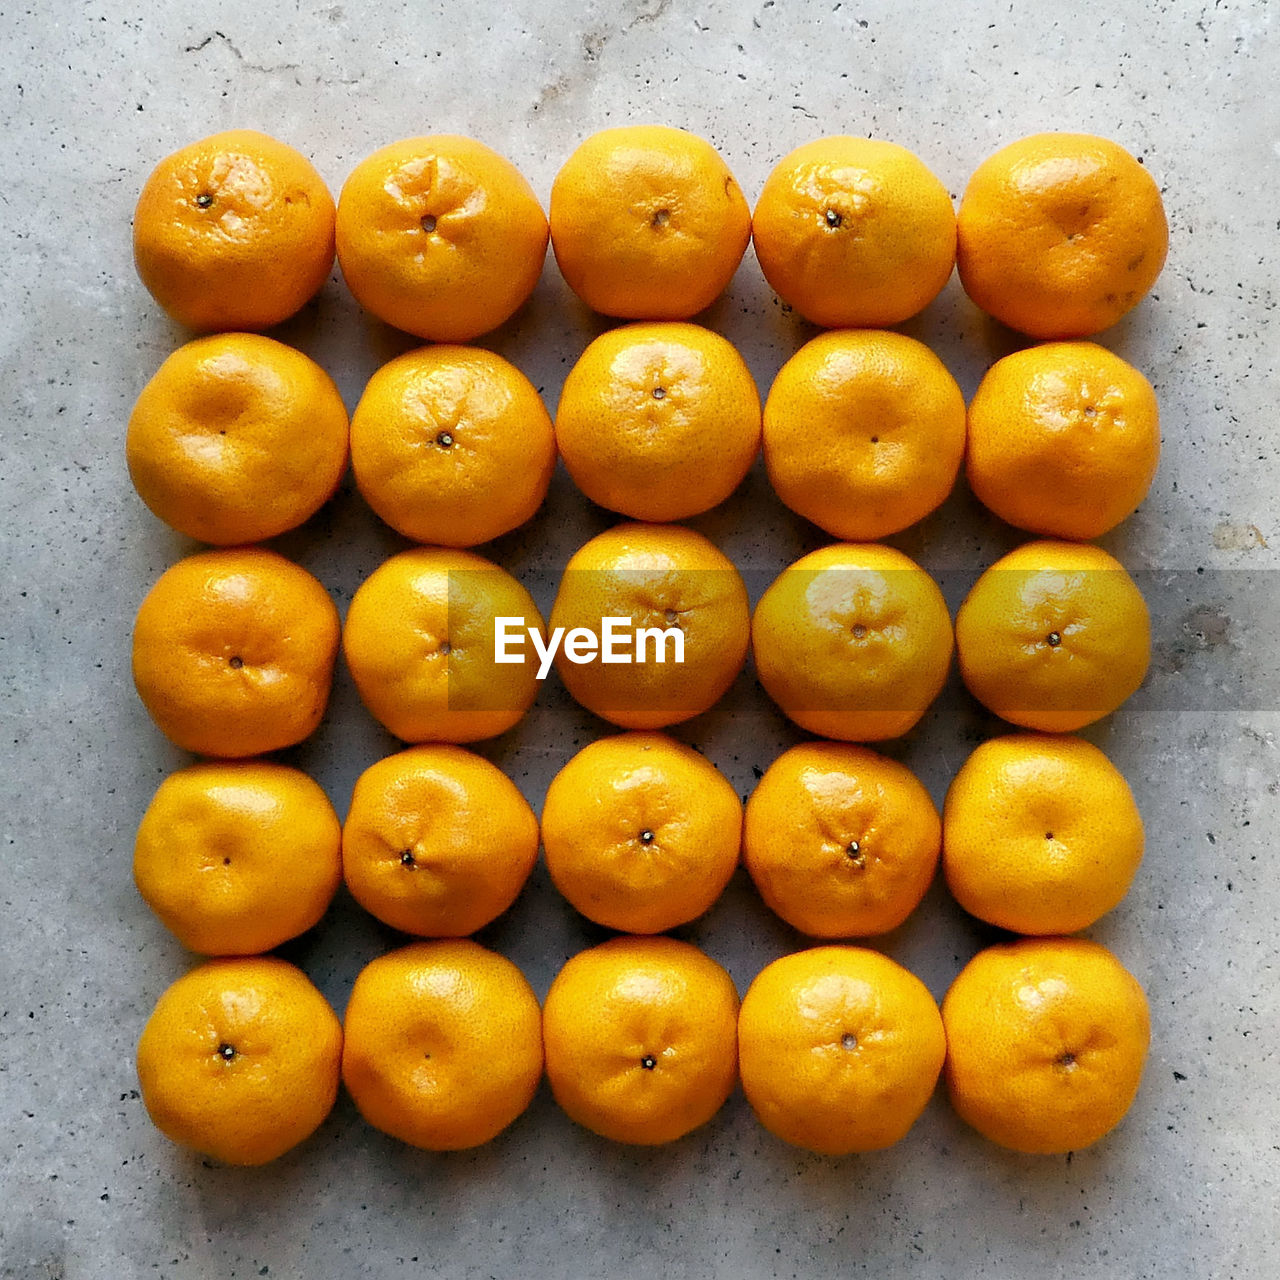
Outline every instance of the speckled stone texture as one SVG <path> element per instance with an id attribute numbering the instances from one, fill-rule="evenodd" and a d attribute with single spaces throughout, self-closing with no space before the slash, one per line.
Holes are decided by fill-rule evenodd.
<path id="1" fill-rule="evenodd" d="M 0 101 L 5 141 L 0 214 L 4 253 L 0 707 L 5 741 L 0 1015 L 0 1274 L 24 1277 L 708 1277 L 1273 1277 L 1277 1271 L 1276 830 L 1280 684 L 1274 650 L 1277 557 L 1276 276 L 1279 36 L 1267 3 L 967 3 L 514 0 L 513 4 L 74 3 L 0 13 Z M 1148 855 L 1127 901 L 1094 929 L 1150 990 L 1155 1035 L 1144 1087 L 1121 1130 L 1071 1159 L 1004 1154 L 964 1128 L 940 1095 L 897 1149 L 834 1161 L 787 1148 L 758 1127 L 739 1093 L 707 1128 L 665 1150 L 628 1150 L 573 1127 L 543 1089 L 525 1118 L 483 1150 L 440 1157 L 407 1149 L 366 1127 L 345 1098 L 317 1136 L 272 1167 L 244 1173 L 177 1151 L 150 1126 L 136 1091 L 133 1045 L 155 998 L 190 962 L 136 896 L 129 873 L 134 828 L 156 784 L 185 759 L 154 730 L 130 688 L 128 631 L 140 597 L 187 543 L 156 522 L 128 486 L 122 439 L 133 397 L 182 337 L 135 282 L 128 243 L 132 203 L 151 164 L 186 141 L 229 126 L 262 127 L 310 154 L 335 191 L 357 160 L 388 140 L 433 130 L 474 134 L 514 159 L 545 202 L 558 164 L 589 131 L 634 120 L 682 124 L 715 142 L 753 200 L 773 163 L 796 144 L 826 132 L 872 133 L 915 149 L 957 196 L 976 163 L 1007 140 L 1048 127 L 1102 132 L 1140 155 L 1167 194 L 1172 257 L 1152 296 L 1102 340 L 1149 374 L 1162 400 L 1165 447 L 1150 501 L 1104 544 L 1142 574 L 1157 610 L 1156 668 L 1146 692 L 1089 734 L 1132 780 L 1149 828 Z M 601 324 L 574 300 L 550 260 L 531 304 L 486 343 L 518 363 L 554 407 L 566 370 Z M 317 301 L 280 332 L 330 369 L 352 406 L 372 369 L 411 343 L 360 314 L 335 273 Z M 360 580 L 399 545 L 348 486 L 316 520 L 275 544 L 319 575 L 344 610 Z M 694 522 L 760 583 L 824 539 L 776 502 L 758 466 L 734 500 Z M 746 672 L 719 708 L 679 729 L 747 794 L 758 772 L 797 737 Z M 575 916 L 539 870 L 515 907 L 480 939 L 517 961 L 542 995 L 563 959 L 602 936 Z M 549 778 L 577 747 L 606 730 L 551 681 L 519 728 L 483 748 L 539 805 Z M 891 541 L 948 579 L 951 599 L 1019 536 L 984 515 L 962 486 L 939 514 Z M 704 318 L 741 348 L 763 389 L 810 331 L 778 305 L 749 254 L 728 293 Z M 741 873 L 709 916 L 680 932 L 726 964 L 741 990 L 765 962 L 805 942 L 768 914 Z M 317 775 L 343 812 L 357 773 L 396 745 L 371 722 L 342 673 L 323 730 L 286 758 Z M 611 522 L 558 474 L 541 515 L 491 550 L 517 576 L 552 580 L 574 547 Z M 935 887 L 909 923 L 878 943 L 941 994 L 965 960 L 991 938 Z M 359 966 L 399 941 L 342 897 L 315 932 L 287 948 L 341 1011 Z M 953 682 L 917 731 L 893 748 L 939 799 L 972 744 L 999 728 Z M 907 331 L 933 345 L 970 395 L 985 367 L 1017 341 L 976 312 L 955 283 Z"/>

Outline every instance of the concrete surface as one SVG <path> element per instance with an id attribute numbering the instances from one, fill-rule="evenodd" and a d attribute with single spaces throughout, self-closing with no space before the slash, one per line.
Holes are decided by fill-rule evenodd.
<path id="1" fill-rule="evenodd" d="M 1275 274 L 1280 36 L 1269 3 L 941 3 L 515 0 L 514 4 L 69 3 L 0 13 L 0 103 L 6 145 L 0 211 L 4 251 L 2 502 L 3 925 L 0 930 L 0 1272 L 20 1277 L 459 1276 L 1273 1277 L 1277 1270 L 1276 735 L 1280 725 L 1272 608 L 1278 555 Z M 157 523 L 129 489 L 122 430 L 136 392 L 181 338 L 134 280 L 128 240 L 133 199 L 153 162 L 185 141 L 234 124 L 262 127 L 310 153 L 335 190 L 357 160 L 385 141 L 436 129 L 475 134 L 515 159 L 543 198 L 572 144 L 596 128 L 635 119 L 683 124 L 719 145 L 752 199 L 783 152 L 822 132 L 870 132 L 916 149 L 958 196 L 975 164 L 1004 141 L 1045 127 L 1096 130 L 1140 154 L 1167 192 L 1173 254 L 1153 296 L 1104 340 L 1151 376 L 1162 398 L 1166 450 L 1150 501 L 1106 544 L 1137 570 L 1157 605 L 1157 664 L 1147 691 L 1091 733 L 1133 781 L 1149 827 L 1149 854 L 1128 900 L 1094 930 L 1148 986 L 1155 1022 L 1149 1070 L 1132 1115 L 1108 1141 L 1068 1159 L 1006 1155 L 963 1128 L 940 1096 L 898 1148 L 870 1157 L 825 1160 L 786 1148 L 759 1129 L 739 1094 L 710 1126 L 666 1150 L 637 1151 L 599 1141 L 562 1117 L 545 1091 L 506 1136 L 470 1154 L 437 1157 L 404 1148 L 365 1127 L 346 1099 L 316 1137 L 271 1168 L 244 1173 L 175 1150 L 150 1127 L 134 1086 L 133 1044 L 155 998 L 190 962 L 136 897 L 129 869 L 134 828 L 157 782 L 184 759 L 155 732 L 130 689 L 127 643 L 134 609 L 151 581 L 188 545 Z M 599 325 L 574 302 L 550 261 L 532 304 L 491 343 L 529 372 L 553 407 L 566 369 Z M 360 315 L 336 275 L 316 303 L 282 332 L 333 371 L 352 405 L 375 366 L 410 343 Z M 317 573 L 344 608 L 356 585 L 398 544 L 348 488 L 309 527 L 277 544 Z M 775 501 L 758 469 L 731 503 L 694 523 L 761 580 L 822 540 Z M 742 790 L 795 736 L 746 674 L 720 708 L 681 728 Z M 565 957 L 596 939 L 538 873 L 514 909 L 482 937 L 523 966 L 541 995 Z M 539 803 L 551 773 L 601 726 L 550 683 L 525 723 L 485 749 Z M 739 344 L 763 387 L 808 332 L 776 304 L 750 256 L 707 320 Z M 940 515 L 893 541 L 954 581 L 951 596 L 1016 539 L 960 490 Z M 770 917 L 741 876 L 707 918 L 683 932 L 728 966 L 738 984 L 802 940 Z M 343 811 L 358 771 L 394 747 L 362 711 L 344 674 L 322 732 L 287 758 L 316 774 Z M 921 910 L 883 946 L 941 992 L 987 937 L 935 885 Z M 319 929 L 287 949 L 341 1010 L 358 967 L 398 941 L 342 897 Z M 609 522 L 558 475 L 542 515 L 493 550 L 519 576 L 552 578 L 573 547 Z M 953 685 L 916 734 L 895 748 L 939 797 L 972 743 L 997 728 Z M 908 330 L 934 344 L 967 391 L 1013 339 L 978 316 L 955 284 Z"/>

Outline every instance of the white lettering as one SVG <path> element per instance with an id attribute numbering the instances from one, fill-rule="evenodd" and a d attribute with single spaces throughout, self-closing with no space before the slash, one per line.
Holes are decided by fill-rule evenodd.
<path id="1" fill-rule="evenodd" d="M 539 681 L 545 679 L 551 667 L 555 655 L 565 631 L 564 627 L 557 627 L 552 631 L 549 643 L 544 646 L 541 635 L 536 628 L 530 628 L 529 633 L 540 661 L 536 677 Z"/>
<path id="2" fill-rule="evenodd" d="M 684 633 L 680 627 L 661 628 L 639 628 L 635 634 L 636 663 L 646 662 L 645 654 L 648 640 L 653 639 L 655 655 L 654 660 L 659 663 L 666 663 L 666 640 L 674 641 L 674 651 L 673 660 L 677 663 L 684 663 Z"/>
<path id="3" fill-rule="evenodd" d="M 595 659 L 598 652 L 599 643 L 597 635 L 585 626 L 571 629 L 564 638 L 564 652 L 566 657 L 576 664 L 584 664 Z"/>
<path id="4" fill-rule="evenodd" d="M 630 653 L 625 651 L 629 643 L 629 637 L 624 633 L 620 633 L 617 628 L 627 626 L 632 619 L 622 616 L 607 616 L 602 619 L 601 646 L 601 662 L 608 664 L 630 664 L 632 660 Z"/>
<path id="5" fill-rule="evenodd" d="M 525 619 L 519 616 L 500 616 L 495 618 L 495 662 L 501 664 L 522 664 L 524 660 L 523 654 L 524 636 L 521 632 Z M 520 652 L 512 652 L 508 646 L 518 645 Z"/>
<path id="6" fill-rule="evenodd" d="M 649 660 L 646 653 L 652 641 L 653 661 L 664 663 L 668 661 L 668 644 L 673 662 L 682 664 L 685 659 L 684 631 L 680 628 L 639 628 L 629 635 L 627 629 L 631 619 L 624 616 L 602 617 L 599 636 L 588 627 L 554 628 L 548 638 L 536 627 L 524 627 L 538 660 L 536 679 L 546 679 L 560 650 L 568 660 L 580 666 L 599 659 L 602 663 L 619 664 L 642 663 Z M 521 625 L 527 620 L 517 616 L 499 616 L 494 619 L 494 662 L 501 664 L 522 664 L 525 660 L 524 652 L 525 636 L 521 634 Z"/>

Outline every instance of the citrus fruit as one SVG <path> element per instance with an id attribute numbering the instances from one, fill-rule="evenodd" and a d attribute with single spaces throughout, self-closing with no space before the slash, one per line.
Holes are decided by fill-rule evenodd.
<path id="1" fill-rule="evenodd" d="M 728 341 L 707 329 L 689 323 L 663 322 L 627 325 L 602 334 L 587 347 L 565 381 L 555 420 L 556 443 L 572 478 L 586 496 L 602 506 L 638 520 L 662 522 L 696 515 L 724 501 L 744 478 L 759 449 L 761 429 L 760 401 L 753 379 L 742 358 Z"/>
<path id="2" fill-rule="evenodd" d="M 771 483 L 784 504 L 836 537 L 852 541 L 875 540 L 906 528 L 935 510 L 951 492 L 965 449 L 965 409 L 962 393 L 942 362 L 922 343 L 893 332 L 848 330 L 823 334 L 807 343 L 782 367 L 770 390 L 764 412 L 764 455 Z"/>
<path id="3" fill-rule="evenodd" d="M 531 597 L 519 582 L 493 563 L 468 551 L 419 547 L 389 558 L 360 586 L 351 602 L 342 637 L 347 663 L 365 706 L 393 735 L 407 742 L 439 741 L 468 742 L 501 734 L 518 722 L 535 698 L 537 687 L 533 662 L 502 665 L 495 663 L 495 619 L 500 616 L 518 617 L 522 625 L 542 630 L 543 622 Z"/>
<path id="4" fill-rule="evenodd" d="M 372 764 L 357 780 L 342 835 L 342 868 L 347 887 L 362 906 L 385 923 L 414 935 L 455 937 L 474 933 L 512 905 L 537 859 L 539 827 L 531 808 L 508 777 L 484 758 L 452 745 L 417 746 Z"/>
<path id="5" fill-rule="evenodd" d="M 703 310 L 725 289 L 739 264 L 750 237 L 750 211 L 726 163 L 708 142 L 683 130 L 664 126 L 638 125 L 606 129 L 589 137 L 572 153 L 553 181 L 550 205 L 551 242 L 560 269 L 569 286 L 593 310 L 624 319 L 683 320 Z"/>
<path id="6" fill-rule="evenodd" d="M 825 327 L 876 328 L 900 323 L 924 308 L 944 288 L 955 262 L 956 221 L 948 191 L 918 157 L 901 146 L 884 141 L 847 136 L 828 136 L 806 143 L 783 158 L 768 176 L 753 213 L 753 236 L 759 264 L 770 286 L 805 319 Z"/>
<path id="7" fill-rule="evenodd" d="M 768 906 L 792 926 L 814 937 L 832 938 L 876 935 L 897 928 L 918 905 L 932 879 L 941 847 L 941 823 L 929 794 L 909 768 L 865 748 L 843 743 L 815 742 L 789 748 L 767 769 L 747 802 L 743 841 L 744 865 Z"/>
<path id="8" fill-rule="evenodd" d="M 186 948 L 206 955 L 246 955 L 268 951 L 313 927 L 326 911 L 341 878 L 340 825 L 327 795 L 315 781 L 296 769 L 264 761 L 200 763 L 171 774 L 158 788 L 138 828 L 133 865 L 135 881 L 143 899 Z"/>
<path id="9" fill-rule="evenodd" d="M 1158 410 L 1154 389 L 1139 371 L 1106 349 L 1088 342 L 1057 342 L 1018 351 L 996 362 L 986 373 L 970 405 L 968 415 L 967 477 L 974 494 L 994 513 L 1015 526 L 1046 536 L 1086 540 L 1102 536 L 1131 514 L 1146 496 L 1156 469 L 1160 446 Z"/>
<path id="10" fill-rule="evenodd" d="M 1059 541 L 1034 541 L 1015 549 L 983 572 L 956 614 L 956 636 L 959 667 L 968 690 L 993 713 L 1016 725 L 1048 732 L 1070 732 L 1105 716 L 1121 705 L 1143 682 L 1150 656 L 1150 616 L 1138 587 L 1116 559 L 1095 546 Z"/>
<path id="11" fill-rule="evenodd" d="M 973 752 L 952 781 L 944 807 L 943 865 L 948 885 L 960 906 L 982 920 L 1019 933 L 1041 935 L 1071 933 L 1086 928 L 1119 903 L 1132 881 L 1144 849 L 1142 820 L 1125 779 L 1099 749 L 1079 738 L 1017 733 L 987 741 Z"/>
<path id="12" fill-rule="evenodd" d="M 191 538 L 223 546 L 262 541 L 296 527 L 315 513 L 335 492 L 347 465 L 348 417 L 341 396 L 327 373 L 302 353 L 262 335 L 236 333 L 197 338 L 170 355 L 143 390 L 130 416 L 126 444 L 129 473 L 141 498 L 160 519 Z"/>
<path id="13" fill-rule="evenodd" d="M 781 957 L 762 970 L 745 994 L 739 1018 L 739 1068 L 744 1092 L 758 1119 L 775 1137 L 826 1156 L 882 1149 L 903 1138 L 928 1103 L 942 1067 L 946 1048 L 941 1017 L 929 991 L 913 974 L 878 952 L 855 947 L 824 946 Z"/>
<path id="14" fill-rule="evenodd" d="M 272 956 L 210 960 L 191 970 L 164 991 L 142 1031 L 137 1050 L 137 1068 L 142 1099 L 154 1124 L 171 1140 L 231 1165 L 259 1165 L 273 1160 L 309 1137 L 329 1114 L 337 1097 L 343 1030 L 329 1003 L 298 968 Z"/>
<path id="15" fill-rule="evenodd" d="M 338 260 L 347 284 L 361 305 L 385 322 L 426 340 L 455 343 L 468 341 L 501 325 L 529 298 L 540 275 L 548 241 L 547 219 L 531 187 L 512 163 L 478 141 L 452 134 L 410 138 L 382 148 L 361 162 L 348 177 L 339 197 L 336 228 Z"/>
<path id="16" fill-rule="evenodd" d="M 144 184 L 133 217 L 133 247 L 138 276 L 162 308 L 181 324 L 198 331 L 261 330 L 283 322 L 297 312 L 324 284 L 334 261 L 335 213 L 333 198 L 313 166 L 295 149 L 252 129 L 213 134 L 162 159 Z"/>
<path id="17" fill-rule="evenodd" d="M 554 979 L 544 1005 L 544 1034 L 547 1074 L 555 1099 L 571 1119 L 603 1137 L 630 1144 L 657 1145 L 676 1140 L 710 1120 L 727 1099 L 736 1081 L 737 1048 L 734 1035 L 739 1000 L 731 979 L 721 966 L 690 944 L 663 937 L 619 937 L 573 956 Z"/>
<path id="18" fill-rule="evenodd" d="M 657 933 L 685 923 L 704 913 L 719 898 L 738 863 L 742 828 L 742 806 L 735 790 L 713 764 L 689 747 L 659 733 L 630 733 L 599 739 L 580 750 L 559 772 L 548 787 L 541 823 L 547 868 L 559 892 L 581 913 L 603 926 L 631 933 Z"/>
<path id="19" fill-rule="evenodd" d="M 960 1117 L 993 1142 L 1020 1152 L 1047 1154 L 1075 1151 L 1099 1140 L 1122 1120 L 1136 1095 L 1149 1043 L 1149 1013 L 1143 989 L 1112 953 L 1099 944 L 1079 938 L 1027 938 L 983 950 L 956 977 L 941 1006 L 948 1046 L 946 1076 L 952 1103 Z"/>
<path id="20" fill-rule="evenodd" d="M 163 573 L 143 600 L 134 625 L 132 667 L 138 694 L 160 730 L 181 748 L 208 756 L 245 757 L 281 749 L 301 741 L 318 727 L 328 699 L 339 634 L 338 614 L 327 592 L 310 573 L 274 552 L 252 547 L 205 551 L 180 560 Z"/>
<path id="21" fill-rule="evenodd" d="M 594 659 L 576 664 L 561 646 L 555 664 L 571 695 L 590 711 L 624 728 L 653 729 L 684 721 L 711 708 L 728 689 L 745 662 L 749 630 L 749 605 L 744 583 L 731 562 L 704 537 L 682 526 L 620 524 L 593 538 L 570 557 L 552 607 L 551 627 L 569 631 L 581 627 L 600 637 L 606 618 L 623 619 L 616 653 L 632 661 L 603 662 L 603 645 Z"/>
<path id="22" fill-rule="evenodd" d="M 1040 339 L 1088 337 L 1112 325 L 1138 303 L 1158 278 L 1168 251 L 1168 227 L 1159 188 L 1142 164 L 1116 143 L 1090 134 L 1041 133 L 1012 142 L 985 160 L 973 174 L 963 195 L 958 216 L 958 268 L 963 287 L 977 306 L 1011 328 Z"/>
<path id="23" fill-rule="evenodd" d="M 451 547 L 468 547 L 489 541 L 531 519 L 545 496 L 555 464 L 555 442 L 551 420 L 537 392 L 520 371 L 501 357 L 479 348 L 441 345 L 408 352 L 379 369 L 370 380 L 351 420 L 352 465 L 359 490 L 377 514 L 397 531 L 416 541 Z"/>
<path id="24" fill-rule="evenodd" d="M 819 549 L 795 562 L 772 583 L 758 603 L 751 624 L 757 673 L 765 690 L 787 716 L 802 728 L 829 738 L 868 742 L 900 736 L 912 728 L 942 688 L 949 666 L 953 642 L 950 617 L 938 585 L 905 554 L 878 544 L 842 544 Z"/>
<path id="25" fill-rule="evenodd" d="M 373 960 L 357 976 L 346 1011 L 342 1077 L 361 1114 L 373 1127 L 414 1146 L 434 1150 L 459 1150 L 488 1142 L 522 1114 L 532 1099 L 542 1073 L 541 1017 L 537 998 L 518 968 L 507 959 L 465 938 L 412 944 Z"/>

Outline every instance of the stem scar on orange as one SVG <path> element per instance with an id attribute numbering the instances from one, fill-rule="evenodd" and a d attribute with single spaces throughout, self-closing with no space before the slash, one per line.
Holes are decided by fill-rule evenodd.
<path id="1" fill-rule="evenodd" d="M 1052 1154 L 1077 1150 L 1098 1141 L 1120 1123 L 1137 1094 L 1150 1039 L 1148 1004 L 1140 984 L 1104 946 L 1081 938 L 1028 938 L 988 948 L 974 957 L 955 979 L 941 1006 L 947 1037 L 946 1079 L 952 1103 L 960 1117 L 993 1142 L 1018 1152 Z"/>
<path id="2" fill-rule="evenodd" d="M 499 665 L 495 659 L 495 618 L 518 617 L 521 629 L 546 629 L 531 596 L 517 580 L 489 560 L 467 551 L 423 546 L 393 556 L 372 573 L 352 598 L 342 636 L 347 664 L 365 707 L 394 735 L 406 742 L 470 742 L 504 733 L 521 719 L 537 695 L 536 669 L 532 661 Z"/>
<path id="3" fill-rule="evenodd" d="M 277 1158 L 311 1135 L 331 1111 L 337 1096 L 343 1039 L 340 1022 L 324 997 L 299 969 L 273 956 L 217 959 L 198 966 L 172 984 L 159 999 L 141 1034 L 137 1051 L 137 1071 L 143 1102 L 154 1124 L 171 1140 L 231 1165 L 260 1165 Z"/>
<path id="4" fill-rule="evenodd" d="M 547 1073 L 556 1101 L 571 1119 L 605 1138 L 641 1146 L 672 1142 L 711 1120 L 727 1099 L 736 1081 L 737 1051 L 735 1031 L 739 1000 L 731 979 L 720 965 L 690 944 L 665 937 L 618 937 L 571 957 L 552 983 L 543 1014 Z"/>
<path id="5" fill-rule="evenodd" d="M 1150 659 L 1150 622 L 1147 606 L 1136 584 L 1116 559 L 1093 545 L 1059 541 L 1032 541 L 1007 554 L 983 573 L 957 612 L 956 635 L 960 671 L 969 690 L 987 709 L 1016 725 L 1047 732 L 1072 732 L 1116 710 L 1142 684 Z"/>
<path id="6" fill-rule="evenodd" d="M 432 342 L 465 343 L 504 324 L 530 296 L 542 271 L 548 239 L 547 219 L 529 183 L 511 162 L 480 142 L 453 134 L 411 138 L 383 147 L 357 165 L 342 188 L 336 213 L 337 256 L 346 282 L 359 303 L 384 322 Z"/>
<path id="7" fill-rule="evenodd" d="M 552 183 L 550 225 L 553 250 L 566 282 L 591 309 L 624 319 L 685 320 L 708 307 L 728 285 L 750 240 L 750 211 L 741 190 L 721 156 L 708 142 L 684 130 L 663 126 L 641 125 L 606 129 L 587 138 L 570 156 Z"/>
<path id="8" fill-rule="evenodd" d="M 333 264 L 335 247 L 335 210 L 332 196 L 313 166 L 297 150 L 252 129 L 218 133 L 183 148 L 161 161 L 143 186 L 133 219 L 134 258 L 141 281 L 165 310 L 180 323 L 198 331 L 259 330 L 279 324 L 297 312 L 323 285 Z"/>
<path id="9" fill-rule="evenodd" d="M 1015 330 L 1043 339 L 1086 338 L 1115 323 L 1145 296 L 1161 272 L 1168 251 L 1168 226 L 1159 187 L 1141 163 L 1117 143 L 1088 134 L 1040 133 L 1013 142 L 986 159 L 973 174 L 964 193 L 958 216 L 958 267 L 962 285 L 976 305 Z"/>
<path id="10" fill-rule="evenodd" d="M 327 705 L 339 635 L 338 611 L 322 585 L 304 569 L 272 551 L 251 547 L 208 551 L 189 556 L 170 567 L 154 585 L 139 607 L 133 634 L 133 675 L 139 695 L 158 728 L 180 747 L 204 755 L 233 758 L 263 754 L 299 743 L 317 728 Z"/>
<path id="11" fill-rule="evenodd" d="M 460 1150 L 486 1143 L 515 1121 L 530 1104 L 542 1073 L 541 1015 L 537 999 L 520 970 L 507 959 L 465 938 L 412 944 L 372 960 L 357 976 L 346 1011 L 342 1079 L 367 1122 L 398 1140 L 429 1150 Z"/>
<path id="12" fill-rule="evenodd" d="M 950 664 L 953 642 L 950 614 L 938 585 L 914 561 L 895 549 L 875 544 L 841 543 L 810 553 L 782 572 L 758 602 L 752 621 L 752 637 L 758 675 L 766 691 L 788 717 L 808 731 L 840 740 L 868 742 L 900 736 L 915 726 L 942 688 Z"/>

